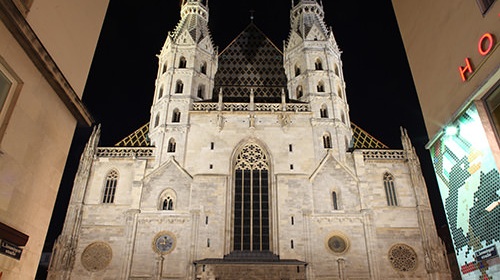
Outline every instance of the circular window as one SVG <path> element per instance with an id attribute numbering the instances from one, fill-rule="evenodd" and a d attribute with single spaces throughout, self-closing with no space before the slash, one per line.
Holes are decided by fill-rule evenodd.
<path id="1" fill-rule="evenodd" d="M 337 253 L 339 254 L 344 253 L 348 250 L 349 246 L 349 242 L 348 242 L 347 238 L 344 237 L 336 234 L 330 237 L 327 242 L 328 247 L 332 252 Z"/>
<path id="2" fill-rule="evenodd" d="M 174 235 L 172 233 L 163 231 L 163 232 L 158 233 L 155 237 L 153 241 L 153 250 L 160 254 L 167 254 L 171 252 L 174 249 L 176 240 L 175 239 Z"/>
<path id="3" fill-rule="evenodd" d="M 403 244 L 397 244 L 392 246 L 388 254 L 389 259 L 392 265 L 396 270 L 404 272 L 415 270 L 417 266 L 417 255 L 415 251 L 410 246 Z"/>
<path id="4" fill-rule="evenodd" d="M 111 261 L 112 257 L 112 250 L 110 246 L 106 243 L 102 242 L 94 242 L 86 247 L 83 252 L 81 256 L 81 260 L 82 264 L 86 270 L 93 272 L 97 271 L 102 270 L 108 266 Z"/>

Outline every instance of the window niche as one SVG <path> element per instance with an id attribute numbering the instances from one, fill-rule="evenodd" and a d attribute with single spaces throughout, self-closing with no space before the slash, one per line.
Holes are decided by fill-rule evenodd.
<path id="1" fill-rule="evenodd" d="M 168 143 L 167 152 L 170 153 L 174 153 L 176 150 L 176 142 L 174 138 L 170 138 L 169 142 Z"/>
<path id="2" fill-rule="evenodd" d="M 327 133 L 323 135 L 323 145 L 325 149 L 330 149 L 332 148 L 332 144 L 331 137 L 329 133 Z"/>
<path id="3" fill-rule="evenodd" d="M 187 61 L 185 57 L 181 57 L 179 61 L 179 68 L 186 68 L 187 66 Z"/>
<path id="4" fill-rule="evenodd" d="M 315 70 L 323 70 L 323 65 L 321 59 L 317 58 L 319 59 L 316 59 L 315 64 Z"/>

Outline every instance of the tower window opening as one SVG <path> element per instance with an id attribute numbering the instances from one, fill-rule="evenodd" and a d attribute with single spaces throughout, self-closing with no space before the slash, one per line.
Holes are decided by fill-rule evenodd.
<path id="1" fill-rule="evenodd" d="M 172 114 L 172 122 L 174 123 L 176 123 L 180 122 L 181 114 L 181 113 L 178 108 L 174 109 L 173 113 Z"/>
<path id="2" fill-rule="evenodd" d="M 172 153 L 176 151 L 176 143 L 174 138 L 171 138 L 169 141 L 167 149 L 167 152 Z"/>
<path id="3" fill-rule="evenodd" d="M 299 85 L 296 90 L 297 99 L 301 98 L 303 95 L 303 91 L 302 86 Z"/>
<path id="4" fill-rule="evenodd" d="M 187 66 L 187 61 L 185 57 L 181 57 L 179 61 L 179 68 L 186 68 Z"/>
<path id="5" fill-rule="evenodd" d="M 167 63 L 165 62 L 162 67 L 162 74 L 164 74 L 167 70 Z"/>
<path id="6" fill-rule="evenodd" d="M 179 80 L 178 82 L 177 80 L 175 93 L 183 93 L 183 90 L 184 86 L 183 82 Z"/>
<path id="7" fill-rule="evenodd" d="M 291 144 L 289 144 L 289 152 L 293 152 L 293 145 Z"/>
<path id="8" fill-rule="evenodd" d="M 323 104 L 320 110 L 320 117 L 323 118 L 328 118 L 328 109 L 326 105 L 324 104 Z"/>
<path id="9" fill-rule="evenodd" d="M 106 177 L 106 179 L 104 189 L 103 198 L 102 203 L 107 204 L 115 203 L 114 202 L 118 178 L 118 174 L 117 171 L 113 170 L 111 171 L 110 171 Z"/>
<path id="10" fill-rule="evenodd" d="M 317 86 L 317 92 L 325 92 L 324 83 L 320 81 Z"/>
<path id="11" fill-rule="evenodd" d="M 205 62 L 204 61 L 200 67 L 200 71 L 202 74 L 206 74 L 207 70 L 207 63 Z"/>
<path id="12" fill-rule="evenodd" d="M 158 113 L 155 118 L 154 125 L 155 129 L 159 124 L 160 120 L 160 116 Z"/>
<path id="13" fill-rule="evenodd" d="M 323 68 L 322 61 L 318 58 L 315 62 L 315 70 L 323 70 Z"/>
<path id="14" fill-rule="evenodd" d="M 163 86 L 162 86 L 159 91 L 158 98 L 159 99 L 161 99 L 163 97 L 163 93 L 164 89 Z"/>
<path id="15" fill-rule="evenodd" d="M 323 137 L 323 145 L 325 149 L 330 149 L 332 148 L 331 137 L 329 134 L 325 134 Z"/>
<path id="16" fill-rule="evenodd" d="M 210 147 L 211 150 L 214 150 L 214 142 L 211 142 Z"/>
<path id="17" fill-rule="evenodd" d="M 290 246 L 291 244 L 291 249 L 294 249 L 294 242 L 292 239 L 290 243 L 291 243 Z"/>
<path id="18" fill-rule="evenodd" d="M 394 182 L 394 178 L 392 174 L 388 173 L 384 173 L 384 185 L 387 201 L 387 205 L 390 206 L 398 206 L 397 198 L 395 190 Z"/>
<path id="19" fill-rule="evenodd" d="M 200 85 L 198 86 L 197 97 L 203 99 L 204 94 L 205 90 L 205 86 L 204 85 Z"/>
<path id="20" fill-rule="evenodd" d="M 301 74 L 301 70 L 299 66 L 297 64 L 295 67 L 295 75 L 296 77 L 300 75 Z"/>
<path id="21" fill-rule="evenodd" d="M 337 193 L 334 190 L 332 193 L 332 205 L 334 210 L 339 210 L 338 199 Z"/>
<path id="22" fill-rule="evenodd" d="M 337 76 L 339 76 L 339 68 L 337 64 L 335 64 L 334 68 L 335 66 L 334 71 Z"/>

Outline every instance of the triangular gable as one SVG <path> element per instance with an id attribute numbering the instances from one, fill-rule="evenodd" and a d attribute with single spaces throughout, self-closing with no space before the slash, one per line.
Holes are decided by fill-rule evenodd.
<path id="1" fill-rule="evenodd" d="M 172 166 L 176 168 L 183 174 L 184 174 L 187 179 L 192 180 L 193 176 L 178 163 L 175 159 L 176 158 L 172 156 L 163 164 L 158 168 L 157 168 L 151 173 L 145 176 L 144 180 L 147 181 L 151 179 L 153 177 L 158 176 L 164 173 L 168 168 Z"/>
<path id="2" fill-rule="evenodd" d="M 313 172 L 309 178 L 310 182 L 313 182 L 318 174 L 320 173 L 329 162 L 333 162 L 335 164 L 340 166 L 342 170 L 343 170 L 351 177 L 356 181 L 358 181 L 359 180 L 355 173 L 351 170 L 345 165 L 336 159 L 335 158 L 332 154 L 332 150 L 328 150 L 327 154 L 324 157 Z"/>
<path id="3" fill-rule="evenodd" d="M 323 32 L 317 25 L 313 25 L 308 32 L 306 36 L 306 39 L 309 40 L 319 40 L 321 41 L 326 40 L 325 36 Z"/>

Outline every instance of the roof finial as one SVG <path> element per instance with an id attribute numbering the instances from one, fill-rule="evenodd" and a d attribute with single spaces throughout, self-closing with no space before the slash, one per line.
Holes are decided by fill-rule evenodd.
<path id="1" fill-rule="evenodd" d="M 251 23 L 253 23 L 255 10 L 252 9 L 248 12 L 250 12 L 250 17 Z"/>

